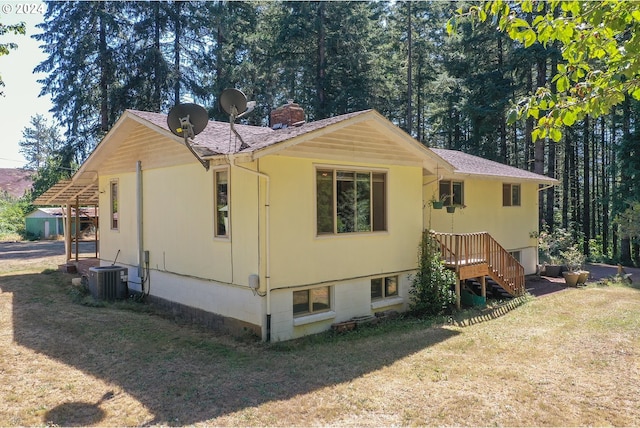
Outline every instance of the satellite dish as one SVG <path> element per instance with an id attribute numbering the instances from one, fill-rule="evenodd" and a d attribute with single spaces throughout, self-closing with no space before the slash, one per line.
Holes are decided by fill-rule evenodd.
<path id="1" fill-rule="evenodd" d="M 191 152 L 208 172 L 209 169 L 209 161 L 203 159 L 198 155 L 189 142 L 189 138 L 192 138 L 204 130 L 208 123 L 208 114 L 206 109 L 194 103 L 187 103 L 183 104 L 178 104 L 171 109 L 167 117 L 167 124 L 171 132 L 176 135 L 184 138 L 184 143 Z"/>
<path id="2" fill-rule="evenodd" d="M 208 114 L 206 109 L 199 105 L 192 103 L 186 103 L 174 106 L 169 112 L 167 119 L 168 126 L 172 133 L 181 137 L 193 137 L 204 130 L 208 123 Z"/>
<path id="3" fill-rule="evenodd" d="M 245 95 L 242 91 L 232 88 L 228 88 L 223 91 L 220 96 L 219 101 L 220 106 L 224 112 L 234 118 L 243 113 L 247 110 L 247 99 Z"/>

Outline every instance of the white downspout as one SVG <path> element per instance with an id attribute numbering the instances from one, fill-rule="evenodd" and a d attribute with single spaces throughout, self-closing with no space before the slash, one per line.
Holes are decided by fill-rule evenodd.
<path id="1" fill-rule="evenodd" d="M 265 254 L 265 282 L 267 306 L 266 313 L 267 318 L 266 335 L 266 341 L 271 342 L 271 297 L 270 274 L 270 178 L 267 174 L 240 166 L 235 163 L 235 157 L 230 157 L 230 165 L 265 179 L 266 184 L 265 205 Z"/>
<path id="2" fill-rule="evenodd" d="M 143 191 L 142 187 L 143 183 L 142 178 L 142 172 L 141 161 L 137 161 L 136 168 L 136 194 L 137 216 L 136 220 L 137 230 L 138 252 L 138 276 L 140 279 L 141 292 L 144 296 L 144 280 L 143 282 L 144 274 L 144 258 L 143 254 L 144 250 L 143 233 Z"/>

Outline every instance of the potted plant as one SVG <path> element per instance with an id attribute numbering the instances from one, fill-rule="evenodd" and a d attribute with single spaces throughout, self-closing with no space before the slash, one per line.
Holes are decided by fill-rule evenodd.
<path id="1" fill-rule="evenodd" d="M 442 209 L 446 200 L 449 196 L 450 195 L 443 195 L 439 198 L 441 199 L 436 199 L 434 195 L 430 201 L 431 206 L 435 209 Z"/>
<path id="2" fill-rule="evenodd" d="M 564 266 L 563 265 L 563 261 L 558 257 L 554 256 L 550 256 L 548 263 L 545 263 L 543 271 L 545 276 L 550 277 L 560 277 L 563 271 Z"/>
<path id="3" fill-rule="evenodd" d="M 580 274 L 578 280 L 577 285 L 585 285 L 587 280 L 589 279 L 590 272 L 585 270 L 580 270 L 579 273 Z"/>
<path id="4" fill-rule="evenodd" d="M 557 228 L 552 233 L 546 225 L 539 233 L 536 233 L 538 241 L 539 259 L 542 263 L 543 267 L 540 273 L 544 276 L 551 277 L 560 277 L 564 267 L 563 265 L 564 261 L 563 252 L 569 249 L 575 242 L 570 232 L 565 229 Z"/>
<path id="5" fill-rule="evenodd" d="M 585 257 L 578 248 L 577 243 L 562 253 L 566 266 L 568 270 L 565 272 L 563 274 L 567 286 L 574 287 L 578 285 L 581 273 L 580 269 L 585 260 Z"/>

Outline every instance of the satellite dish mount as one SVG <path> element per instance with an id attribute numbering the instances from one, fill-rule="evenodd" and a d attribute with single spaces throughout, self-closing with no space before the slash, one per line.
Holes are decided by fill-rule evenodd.
<path id="1" fill-rule="evenodd" d="M 229 115 L 230 127 L 233 133 L 237 136 L 241 143 L 241 149 L 244 147 L 249 147 L 242 138 L 235 128 L 235 120 L 251 112 L 255 107 L 255 101 L 248 102 L 246 96 L 242 91 L 232 88 L 228 88 L 222 92 L 219 98 L 219 105 L 222 110 Z"/>
<path id="2" fill-rule="evenodd" d="M 174 106 L 170 111 L 167 118 L 167 123 L 169 128 L 173 134 L 184 138 L 184 144 L 208 172 L 210 165 L 209 161 L 201 158 L 193 148 L 190 141 L 198 134 L 204 130 L 208 122 L 208 113 L 203 107 L 192 103 L 187 103 Z"/>

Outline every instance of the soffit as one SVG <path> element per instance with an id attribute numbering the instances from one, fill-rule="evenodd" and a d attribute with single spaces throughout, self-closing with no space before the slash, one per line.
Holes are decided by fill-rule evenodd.
<path id="1" fill-rule="evenodd" d="M 185 146 L 174 137 L 163 135 L 156 130 L 146 125 L 133 120 L 129 120 L 111 135 L 107 145 L 105 145 L 104 150 L 96 150 L 94 158 L 87 161 L 86 169 L 96 171 L 100 176 L 128 172 L 136 172 L 137 161 L 141 161 L 144 169 L 152 169 L 196 162 L 195 158 Z M 105 144 L 105 140 L 100 144 Z"/>
<path id="2" fill-rule="evenodd" d="M 341 161 L 399 165 L 424 167 L 426 148 L 422 148 L 408 142 L 401 136 L 388 131 L 386 126 L 374 118 L 370 119 L 359 121 L 335 130 L 329 130 L 297 144 L 289 146 L 273 154 L 294 157 L 301 157 Z"/>

